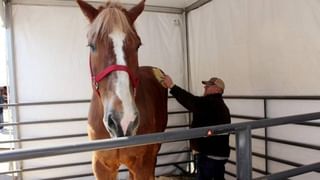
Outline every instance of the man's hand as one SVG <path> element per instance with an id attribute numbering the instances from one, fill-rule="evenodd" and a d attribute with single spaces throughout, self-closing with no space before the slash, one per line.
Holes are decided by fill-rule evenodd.
<path id="1" fill-rule="evenodd" d="M 158 81 L 160 82 L 163 87 L 167 88 L 171 88 L 175 85 L 174 84 L 170 76 L 167 75 L 162 71 L 158 68 L 153 68 L 153 73 Z"/>
<path id="2" fill-rule="evenodd" d="M 163 86 L 167 88 L 171 88 L 175 85 L 174 84 L 170 76 L 168 75 L 164 75 L 162 82 L 162 84 L 165 85 Z"/>

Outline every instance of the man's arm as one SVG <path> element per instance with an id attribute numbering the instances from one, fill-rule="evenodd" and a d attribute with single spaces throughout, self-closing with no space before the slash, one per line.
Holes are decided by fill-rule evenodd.
<path id="1" fill-rule="evenodd" d="M 163 83 L 166 88 L 170 88 L 170 92 L 176 99 L 179 103 L 187 109 L 194 112 L 195 111 L 197 111 L 197 104 L 199 97 L 195 96 L 178 86 L 174 84 L 170 76 L 166 75 L 165 75 L 163 79 Z"/>

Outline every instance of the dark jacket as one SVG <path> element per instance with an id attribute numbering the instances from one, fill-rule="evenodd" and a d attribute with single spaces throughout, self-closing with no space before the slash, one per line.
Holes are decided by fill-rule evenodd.
<path id="1" fill-rule="evenodd" d="M 0 104 L 4 104 L 5 102 L 5 101 L 2 95 L 0 95 Z M 0 107 L 0 114 L 4 113 L 3 112 L 3 107 Z"/>
<path id="2" fill-rule="evenodd" d="M 193 119 L 192 123 L 191 128 L 198 127 L 210 126 L 222 124 L 231 124 L 231 119 L 228 107 L 225 104 L 222 97 L 222 94 L 214 94 L 203 96 L 195 96 L 181 88 L 175 85 L 175 86 L 171 88 L 170 92 L 177 100 L 180 104 L 193 113 Z M 192 149 L 204 154 L 222 157 L 229 157 L 230 153 L 229 140 L 229 135 L 218 135 L 213 137 L 193 139 L 189 141 Z"/>

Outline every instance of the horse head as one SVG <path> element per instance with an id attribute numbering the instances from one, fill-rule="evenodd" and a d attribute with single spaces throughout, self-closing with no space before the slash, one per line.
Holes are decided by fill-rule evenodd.
<path id="1" fill-rule="evenodd" d="M 138 54 L 138 50 L 141 44 L 140 38 L 137 33 L 134 27 L 134 23 L 136 19 L 142 12 L 144 8 L 144 0 L 129 10 L 122 7 L 117 3 L 108 2 L 103 6 L 96 8 L 81 0 L 77 0 L 77 2 L 90 23 L 90 27 L 88 33 L 88 45 L 90 48 L 90 66 L 93 84 L 94 94 L 99 100 L 103 106 L 103 123 L 111 137 L 118 137 L 135 135 L 140 122 L 139 117 L 139 112 L 135 103 L 135 91 L 137 86 Z"/>

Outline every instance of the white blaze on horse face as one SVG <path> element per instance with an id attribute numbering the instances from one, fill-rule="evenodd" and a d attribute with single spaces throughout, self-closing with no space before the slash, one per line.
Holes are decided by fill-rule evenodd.
<path id="1" fill-rule="evenodd" d="M 137 116 L 137 109 L 131 93 L 130 90 L 130 79 L 128 73 L 123 71 L 116 71 L 118 79 L 116 82 L 115 86 L 115 90 L 116 94 L 122 102 L 123 114 L 122 118 L 120 121 L 121 126 L 124 134 L 127 132 L 129 124 L 134 122 L 136 120 Z M 125 39 L 125 35 L 123 32 L 115 30 L 110 34 L 109 35 L 113 42 L 115 57 L 116 55 L 116 63 L 119 65 L 126 65 L 125 57 L 123 49 L 123 44 Z"/>

